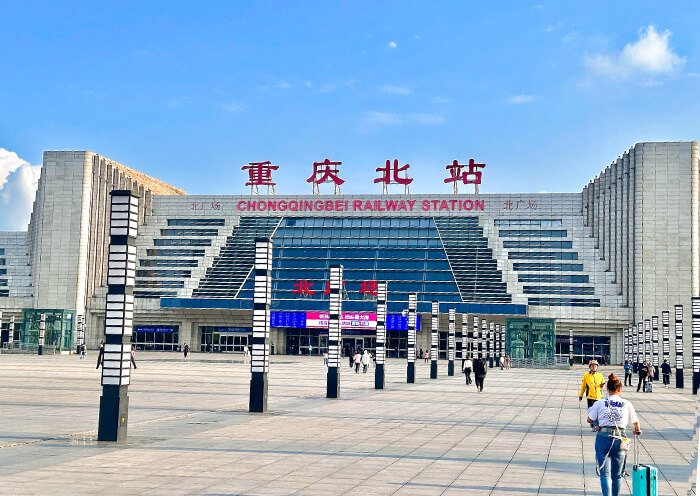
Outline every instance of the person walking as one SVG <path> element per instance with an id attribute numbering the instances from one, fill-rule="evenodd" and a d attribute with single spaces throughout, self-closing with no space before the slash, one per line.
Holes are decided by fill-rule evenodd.
<path id="1" fill-rule="evenodd" d="M 250 350 L 247 345 L 244 345 L 243 351 L 244 353 L 244 364 L 246 364 L 250 363 Z"/>
<path id="2" fill-rule="evenodd" d="M 188 357 L 190 353 L 190 349 L 188 344 L 186 342 L 183 348 L 184 360 L 187 361 L 188 361 Z"/>
<path id="3" fill-rule="evenodd" d="M 661 369 L 663 381 L 665 388 L 668 388 L 670 384 L 670 378 L 672 371 L 670 364 L 669 364 L 667 359 L 664 359 L 662 366 L 661 364 Z"/>
<path id="4" fill-rule="evenodd" d="M 349 367 L 352 368 L 353 368 L 354 364 L 354 353 L 351 348 L 348 348 L 347 355 L 349 358 Z"/>
<path id="5" fill-rule="evenodd" d="M 629 385 L 631 388 L 632 384 L 633 368 L 631 361 L 632 360 L 629 360 L 625 362 L 624 367 L 624 374 L 625 378 L 624 383 L 625 386 Z"/>
<path id="6" fill-rule="evenodd" d="M 470 357 L 466 357 L 468 358 L 464 361 L 463 368 L 463 372 L 465 375 L 465 380 L 467 385 L 470 385 L 472 383 L 471 374 L 472 373 L 473 363 Z"/>
<path id="7" fill-rule="evenodd" d="M 80 359 L 83 360 L 85 359 L 86 355 L 86 350 L 87 352 L 86 346 L 83 342 L 80 347 L 81 355 Z"/>
<path id="8" fill-rule="evenodd" d="M 601 387 L 606 383 L 603 375 L 598 372 L 599 363 L 595 360 L 591 360 L 589 363 L 589 371 L 583 377 L 579 397 L 579 401 L 582 401 L 584 395 L 586 393 L 588 409 L 598 400 L 601 399 Z"/>
<path id="9" fill-rule="evenodd" d="M 135 348 L 133 344 L 131 346 L 130 358 L 131 356 L 131 364 L 132 364 L 134 369 L 135 369 L 139 368 L 136 366 L 135 357 Z"/>
<path id="10" fill-rule="evenodd" d="M 355 371 L 358 375 L 359 373 L 361 361 L 361 356 L 357 350 L 353 356 L 353 362 L 355 369 Z"/>
<path id="11" fill-rule="evenodd" d="M 645 360 L 638 368 L 638 375 L 639 379 L 637 389 L 636 391 L 639 392 L 641 388 L 643 393 L 646 389 L 646 385 L 647 379 L 649 373 L 649 369 L 648 365 Z"/>
<path id="12" fill-rule="evenodd" d="M 328 353 L 326 352 L 323 353 L 324 366 L 328 366 Z"/>
<path id="13" fill-rule="evenodd" d="M 509 354 L 506 354 L 505 362 L 506 364 L 506 370 L 510 370 L 511 366 L 511 359 Z"/>
<path id="14" fill-rule="evenodd" d="M 487 368 L 486 363 L 482 358 L 478 358 L 473 361 L 473 369 L 477 391 L 482 393 L 484 385 L 484 380 L 487 373 Z"/>
<path id="15" fill-rule="evenodd" d="M 597 401 L 588 410 L 587 422 L 595 426 L 597 432 L 595 445 L 596 470 L 599 475 L 603 496 L 619 496 L 629 442 L 626 438 L 626 429 L 629 424 L 633 424 L 635 436 L 641 434 L 639 419 L 631 402 L 621 397 L 622 386 L 621 381 L 611 372 L 607 382 L 608 397 Z M 627 443 L 626 449 L 622 444 Z"/>
<path id="16" fill-rule="evenodd" d="M 363 373 L 367 373 L 368 367 L 370 363 L 370 357 L 369 353 L 367 349 L 365 349 L 363 355 L 362 353 L 361 361 Z"/>
<path id="17" fill-rule="evenodd" d="M 100 365 L 102 365 L 104 352 L 104 342 L 100 341 L 98 353 L 96 369 L 99 369 Z"/>

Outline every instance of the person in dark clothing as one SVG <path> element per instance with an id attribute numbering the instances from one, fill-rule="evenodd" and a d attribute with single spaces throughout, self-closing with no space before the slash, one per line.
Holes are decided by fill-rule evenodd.
<path id="1" fill-rule="evenodd" d="M 482 358 L 476 358 L 473 363 L 473 369 L 475 380 L 475 382 L 478 392 L 483 392 L 484 381 L 487 371 L 486 364 Z"/>
<path id="2" fill-rule="evenodd" d="M 668 362 L 668 360 L 664 359 L 663 363 L 661 366 L 661 370 L 663 379 L 663 383 L 666 388 L 668 388 L 670 384 L 670 378 L 672 370 L 670 365 Z"/>
<path id="3" fill-rule="evenodd" d="M 639 380 L 637 390 L 638 393 L 641 388 L 644 392 L 643 386 L 645 389 L 649 371 L 649 366 L 645 360 L 638 368 L 638 374 Z"/>
<path id="4" fill-rule="evenodd" d="M 632 386 L 633 367 L 630 360 L 629 360 L 625 362 L 624 367 L 624 374 L 625 378 L 624 383 L 625 386 L 629 385 L 631 388 Z"/>
<path id="5" fill-rule="evenodd" d="M 102 340 L 99 345 L 99 349 L 97 361 L 96 369 L 99 369 L 100 365 L 102 365 L 103 361 L 104 349 L 104 344 Z"/>

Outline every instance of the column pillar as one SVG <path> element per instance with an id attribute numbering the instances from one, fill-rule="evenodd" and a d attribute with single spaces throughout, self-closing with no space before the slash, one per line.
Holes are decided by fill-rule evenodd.
<path id="1" fill-rule="evenodd" d="M 341 348 L 341 325 L 340 321 L 342 309 L 342 292 L 343 266 L 339 265 L 330 265 L 330 272 L 329 293 L 328 354 L 327 387 L 327 398 L 339 398 L 340 374 Z"/>
<path id="2" fill-rule="evenodd" d="M 252 337 L 250 357 L 251 374 L 249 394 L 249 412 L 263 413 L 267 411 L 269 359 L 270 353 L 270 311 L 271 289 L 271 275 L 273 246 L 270 238 L 256 238 L 255 243 L 254 276 Z"/>
<path id="3" fill-rule="evenodd" d="M 113 190 L 111 196 L 107 281 L 108 291 L 106 297 L 104 347 L 101 382 L 103 390 L 100 400 L 98 440 L 121 442 L 126 440 L 128 421 L 128 389 L 131 369 L 130 340 L 132 332 L 134 301 L 133 292 L 135 281 L 136 255 L 136 242 L 138 222 L 138 198 L 128 190 Z"/>
<path id="4" fill-rule="evenodd" d="M 417 293 L 410 293 L 408 296 L 408 323 L 407 346 L 407 383 L 415 383 L 415 362 L 416 324 Z"/>
<path id="5" fill-rule="evenodd" d="M 385 364 L 386 350 L 385 346 L 386 340 L 386 323 L 387 301 L 387 282 L 378 282 L 377 287 L 377 311 L 376 347 L 375 356 L 376 365 L 375 368 L 375 389 L 384 389 L 385 383 Z"/>
<path id="6" fill-rule="evenodd" d="M 633 349 L 633 370 L 636 374 L 638 367 L 640 360 L 639 337 L 638 328 L 636 324 L 632 324 L 630 330 L 632 339 Z"/>
<path id="7" fill-rule="evenodd" d="M 674 305 L 675 329 L 675 344 L 676 366 L 676 388 L 684 388 L 684 383 L 683 370 L 684 366 L 683 357 L 683 305 Z"/>
<path id="8" fill-rule="evenodd" d="M 487 343 L 487 347 L 489 368 L 493 368 L 494 364 L 494 344 L 495 326 L 495 322 L 489 322 L 489 330 Z"/>
<path id="9" fill-rule="evenodd" d="M 448 376 L 454 376 L 454 363 L 455 357 L 456 340 L 455 313 L 455 308 L 449 308 L 448 311 Z"/>
<path id="10" fill-rule="evenodd" d="M 433 301 L 431 304 L 431 360 L 430 379 L 438 379 L 439 339 L 439 302 Z"/>
<path id="11" fill-rule="evenodd" d="M 478 341 L 479 322 L 479 318 L 475 315 L 473 318 L 473 326 L 470 337 L 470 358 L 475 359 L 475 354 L 474 354 L 477 350 L 478 346 L 477 339 Z"/>

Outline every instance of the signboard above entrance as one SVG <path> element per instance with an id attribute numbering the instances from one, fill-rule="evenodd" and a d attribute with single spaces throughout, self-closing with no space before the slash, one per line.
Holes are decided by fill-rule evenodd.
<path id="1" fill-rule="evenodd" d="M 270 325 L 274 328 L 304 328 L 327 329 L 328 313 L 322 312 L 276 312 L 272 311 L 270 319 Z M 376 332 L 376 314 L 372 313 L 353 313 L 347 312 L 342 314 L 341 323 L 343 329 L 352 330 L 365 330 L 371 334 Z M 407 331 L 408 327 L 408 318 L 400 314 L 388 314 L 386 320 L 386 326 L 388 331 Z M 417 330 L 420 330 L 420 319 L 417 319 Z"/>

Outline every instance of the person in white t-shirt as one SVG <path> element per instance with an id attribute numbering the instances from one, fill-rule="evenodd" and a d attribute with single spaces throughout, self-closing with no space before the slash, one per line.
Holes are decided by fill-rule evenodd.
<path id="1" fill-rule="evenodd" d="M 597 470 L 599 474 L 603 496 L 620 496 L 620 482 L 622 478 L 625 464 L 626 452 L 621 449 L 622 438 L 626 437 L 626 429 L 629 424 L 633 424 L 635 436 L 641 434 L 639 419 L 631 402 L 621 397 L 622 383 L 614 374 L 610 374 L 607 381 L 608 397 L 598 400 L 589 408 L 587 421 L 594 426 L 598 432 L 595 444 Z"/>

